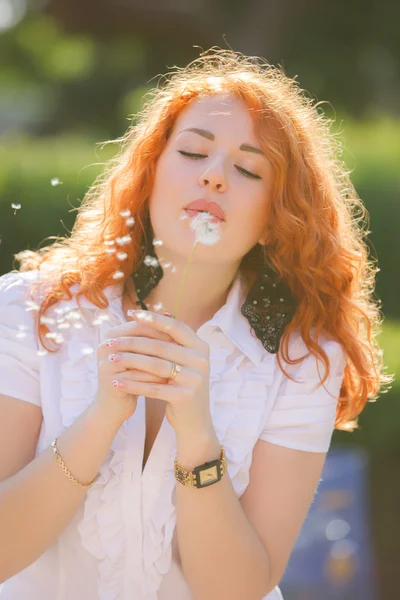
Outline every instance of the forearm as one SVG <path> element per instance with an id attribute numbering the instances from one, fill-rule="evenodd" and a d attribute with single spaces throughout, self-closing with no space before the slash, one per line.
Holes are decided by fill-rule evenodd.
<path id="1" fill-rule="evenodd" d="M 177 506 L 177 535 L 183 571 L 195 600 L 260 600 L 269 592 L 268 585 L 269 570 L 267 553 L 245 514 L 235 493 L 228 472 L 221 481 L 201 489 L 183 485 L 177 482 L 176 502 Z M 185 444 L 178 442 L 178 463 L 189 470 L 205 462 L 220 456 L 220 446 L 217 438 L 213 436 L 212 440 L 202 444 L 196 444 L 194 440 Z"/>
<path id="2" fill-rule="evenodd" d="M 37 559 L 59 536 L 71 520 L 85 497 L 87 490 L 72 483 L 63 472 L 57 462 L 50 446 L 25 467 L 13 476 L 0 483 L 0 582 L 19 572 Z M 85 483 L 93 480 L 106 457 L 111 444 L 119 428 L 119 424 L 110 422 L 100 412 L 89 407 L 58 439 L 57 445 L 62 458 L 73 475 L 78 481 Z"/>

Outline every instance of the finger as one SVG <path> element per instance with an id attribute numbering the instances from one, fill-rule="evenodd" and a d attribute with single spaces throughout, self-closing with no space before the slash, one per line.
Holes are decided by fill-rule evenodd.
<path id="1" fill-rule="evenodd" d="M 148 311 L 128 311 L 128 314 L 139 323 L 145 323 L 158 331 L 169 335 L 177 343 L 187 348 L 191 348 L 204 351 L 206 345 L 188 325 L 171 317 Z"/>
<path id="2" fill-rule="evenodd" d="M 186 388 L 169 384 L 147 383 L 139 381 L 132 381 L 126 378 L 121 375 L 117 375 L 112 382 L 112 386 L 122 391 L 122 392 L 139 396 L 140 395 L 157 399 L 161 399 L 172 403 L 178 399 L 183 400 L 191 397 L 193 391 L 189 388 Z"/>
<path id="3" fill-rule="evenodd" d="M 119 327 L 111 328 L 107 331 L 107 338 L 98 347 L 99 350 L 107 350 L 108 352 L 110 347 L 116 348 L 117 347 L 126 347 L 126 339 L 132 339 L 132 336 L 141 336 L 153 339 L 157 339 L 167 341 L 173 343 L 174 341 L 168 334 L 158 331 L 148 325 L 137 323 L 131 323 L 131 327 L 133 325 L 137 326 L 133 328 L 132 327 L 127 331 L 123 329 L 119 329 Z"/>
<path id="4" fill-rule="evenodd" d="M 122 352 L 117 354 L 110 354 L 107 359 L 112 363 L 116 365 L 116 372 L 122 372 L 135 369 L 136 370 L 143 371 L 160 377 L 166 379 L 168 379 L 170 375 L 172 366 L 171 361 L 139 354 Z"/>
<path id="5" fill-rule="evenodd" d="M 154 338 L 140 337 L 133 336 L 133 337 L 118 338 L 117 343 L 108 348 L 110 353 L 115 353 L 122 354 L 125 361 L 128 361 L 130 355 L 145 355 L 175 362 L 180 365 L 189 367 L 200 370 L 207 369 L 208 365 L 208 361 L 204 354 L 199 351 L 185 348 L 171 341 L 167 341 Z M 128 363 L 127 368 L 132 367 Z"/>
<path id="6" fill-rule="evenodd" d="M 129 321 L 115 327 L 110 328 L 107 332 L 107 337 L 120 337 L 132 335 L 148 335 L 156 338 L 158 333 L 160 337 L 167 339 L 172 339 L 167 332 L 158 331 L 153 327 L 149 324 L 145 323 L 141 323 L 133 321 Z"/>
<path id="7" fill-rule="evenodd" d="M 150 383 L 165 383 L 167 378 L 164 378 L 148 372 L 142 371 L 135 369 L 131 369 L 124 372 L 123 377 L 124 379 L 128 379 L 131 381 L 140 381 Z"/>

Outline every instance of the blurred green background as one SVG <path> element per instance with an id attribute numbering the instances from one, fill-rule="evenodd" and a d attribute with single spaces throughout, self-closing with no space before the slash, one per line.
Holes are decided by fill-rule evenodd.
<path id="1" fill-rule="evenodd" d="M 126 130 L 146 91 L 158 83 L 157 76 L 175 65 L 182 66 L 197 57 L 200 49 L 216 45 L 267 58 L 272 64 L 278 64 L 318 101 L 326 102 L 320 107 L 335 120 L 334 128 L 342 140 L 343 158 L 353 173 L 351 178 L 370 215 L 369 251 L 381 269 L 377 276 L 376 297 L 381 299 L 385 318 L 380 339 L 389 373 L 400 373 L 400 237 L 395 229 L 400 227 L 400 103 L 400 48 L 398 31 L 400 4 L 387 0 L 374 4 L 351 0 L 320 4 L 312 0 L 249 0 L 245 3 L 232 0 L 95 0 L 55 0 L 0 0 L 0 274 L 13 268 L 13 253 L 51 242 L 45 237 L 66 234 L 71 230 L 80 200 L 116 147 L 108 145 L 101 149 L 101 142 L 119 137 Z M 367 406 L 360 419 L 360 429 L 354 433 L 334 432 L 333 445 L 360 446 L 369 453 L 371 524 L 380 598 L 396 598 L 398 566 L 400 555 L 400 520 L 397 513 L 400 502 L 400 444 L 398 430 L 400 419 L 400 388 L 397 378 L 389 392 Z"/>

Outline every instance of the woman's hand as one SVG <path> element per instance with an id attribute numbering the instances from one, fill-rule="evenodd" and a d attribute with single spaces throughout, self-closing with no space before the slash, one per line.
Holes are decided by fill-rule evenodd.
<path id="1" fill-rule="evenodd" d="M 133 341 L 135 333 L 135 329 L 140 328 L 139 334 L 149 339 L 156 338 L 164 342 L 173 340 L 169 336 L 145 324 L 139 326 L 132 321 L 108 330 L 107 334 L 109 338 L 98 346 L 97 350 L 98 372 L 98 390 L 93 404 L 94 408 L 99 408 L 108 418 L 121 424 L 133 415 L 136 409 L 138 396 L 142 392 L 135 392 L 130 389 L 117 387 L 117 383 L 121 380 L 132 382 L 137 381 L 147 382 L 151 384 L 166 383 L 166 379 L 154 373 L 147 372 L 139 369 L 143 368 L 143 363 L 134 360 L 135 354 L 132 354 Z M 119 354 L 123 357 L 123 361 L 114 360 Z M 127 366 L 128 362 L 131 366 Z"/>
<path id="2" fill-rule="evenodd" d="M 149 311 L 135 311 L 132 316 L 137 322 L 127 323 L 113 329 L 113 337 L 118 336 L 121 341 L 119 347 L 112 348 L 118 359 L 114 364 L 114 380 L 118 382 L 118 386 L 114 388 L 114 394 L 131 404 L 135 404 L 139 395 L 165 400 L 167 404 L 165 413 L 168 421 L 175 431 L 180 440 L 190 440 L 191 436 L 201 439 L 213 434 L 214 430 L 209 405 L 209 346 L 187 325 L 175 319 Z M 172 361 L 182 367 L 173 380 L 168 379 L 172 369 Z"/>

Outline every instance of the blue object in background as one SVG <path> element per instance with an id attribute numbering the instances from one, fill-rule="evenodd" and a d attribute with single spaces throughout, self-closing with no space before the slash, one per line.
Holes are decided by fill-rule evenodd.
<path id="1" fill-rule="evenodd" d="M 369 523 L 369 494 L 367 470 L 368 466 L 366 454 L 362 449 L 332 447 L 328 454 L 318 488 L 304 525 L 297 540 L 280 586 L 285 600 L 378 600 L 375 577 Z"/>

